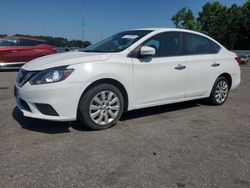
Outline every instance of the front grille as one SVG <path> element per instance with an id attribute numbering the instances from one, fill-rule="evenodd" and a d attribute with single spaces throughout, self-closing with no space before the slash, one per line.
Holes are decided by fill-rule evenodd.
<path id="1" fill-rule="evenodd" d="M 37 72 L 31 71 L 27 71 L 23 69 L 20 69 L 17 76 L 17 80 L 16 81 L 18 86 L 21 87 Z"/>

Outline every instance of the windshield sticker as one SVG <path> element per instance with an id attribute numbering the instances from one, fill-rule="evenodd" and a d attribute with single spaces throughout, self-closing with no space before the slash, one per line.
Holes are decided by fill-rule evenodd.
<path id="1" fill-rule="evenodd" d="M 135 39 L 139 36 L 137 35 L 125 35 L 121 38 L 128 39 Z"/>

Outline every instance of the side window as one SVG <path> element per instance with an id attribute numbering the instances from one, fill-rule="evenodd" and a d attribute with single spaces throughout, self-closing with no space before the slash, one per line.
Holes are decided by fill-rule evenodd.
<path id="1" fill-rule="evenodd" d="M 214 42 L 210 40 L 209 39 L 210 45 L 210 53 L 215 54 L 216 52 L 217 54 L 220 49 L 220 46 Z"/>
<path id="2" fill-rule="evenodd" d="M 217 53 L 220 47 L 218 45 L 206 38 L 195 34 L 183 33 L 182 34 L 182 40 L 183 38 L 182 47 L 182 55 L 189 55 L 204 54 L 208 54 Z"/>
<path id="3" fill-rule="evenodd" d="M 143 46 L 148 46 L 152 47 L 156 49 L 156 53 L 154 57 L 164 57 L 175 56 L 179 56 L 180 54 L 180 33 L 178 32 L 164 32 L 166 33 L 161 33 L 154 36 L 149 39 L 143 43 Z"/>
<path id="4" fill-rule="evenodd" d="M 32 40 L 23 39 L 19 39 L 19 46 L 34 46 L 38 45 L 43 44 L 43 42 Z"/>
<path id="5" fill-rule="evenodd" d="M 17 40 L 16 39 L 12 39 L 8 38 L 9 39 L 0 39 L 0 46 L 17 46 Z"/>
<path id="6" fill-rule="evenodd" d="M 145 43 L 144 44 L 143 46 L 147 46 L 155 48 L 156 52 L 158 50 L 160 46 L 160 42 L 157 40 L 151 39 Z"/>

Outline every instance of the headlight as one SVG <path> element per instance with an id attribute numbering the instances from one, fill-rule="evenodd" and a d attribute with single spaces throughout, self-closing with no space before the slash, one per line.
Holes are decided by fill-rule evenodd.
<path id="1" fill-rule="evenodd" d="M 67 67 L 56 67 L 58 68 L 53 68 L 45 70 L 42 71 L 34 75 L 29 81 L 31 85 L 44 84 L 58 82 L 65 80 L 74 70 L 75 69 L 67 69 Z"/>

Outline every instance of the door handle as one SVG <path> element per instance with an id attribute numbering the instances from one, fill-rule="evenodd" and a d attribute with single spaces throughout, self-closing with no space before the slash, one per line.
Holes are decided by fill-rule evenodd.
<path id="1" fill-rule="evenodd" d="M 15 50 L 11 50 L 12 53 L 17 53 L 19 51 Z"/>
<path id="2" fill-rule="evenodd" d="M 214 63 L 210 66 L 215 67 L 217 67 L 221 65 L 218 63 Z"/>
<path id="3" fill-rule="evenodd" d="M 179 64 L 174 68 L 177 70 L 182 70 L 186 68 L 186 66 Z"/>

